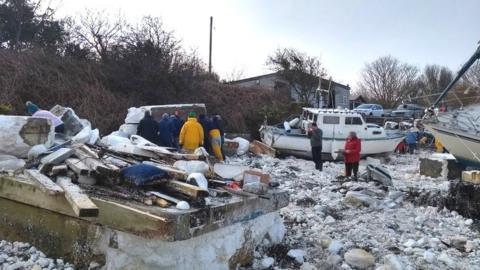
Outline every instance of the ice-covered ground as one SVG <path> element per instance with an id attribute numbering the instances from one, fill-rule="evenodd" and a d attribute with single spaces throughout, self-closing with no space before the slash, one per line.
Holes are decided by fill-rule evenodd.
<path id="1" fill-rule="evenodd" d="M 0 270 L 22 270 L 27 269 L 38 270 L 47 269 L 70 270 L 74 269 L 73 265 L 64 262 L 60 259 L 53 259 L 47 258 L 45 254 L 34 247 L 27 243 L 17 242 L 12 243 L 0 239 Z"/>
<path id="2" fill-rule="evenodd" d="M 430 154 L 424 152 L 417 155 L 407 155 L 391 156 L 391 161 L 386 165 L 393 178 L 393 187 L 386 188 L 375 182 L 339 181 L 336 177 L 343 172 L 343 164 L 339 163 L 325 162 L 323 172 L 315 171 L 313 162 L 295 158 L 278 159 L 268 158 L 247 158 L 230 160 L 231 163 L 245 164 L 270 172 L 272 178 L 280 182 L 282 188 L 290 192 L 290 205 L 281 210 L 288 231 L 282 246 L 272 247 L 260 247 L 256 253 L 256 260 L 252 268 L 264 268 L 271 265 L 278 269 L 454 269 L 480 269 L 479 232 L 472 228 L 472 220 L 466 219 L 454 212 L 429 206 L 416 206 L 405 199 L 407 190 L 424 190 L 447 195 L 449 184 L 446 179 L 433 179 L 419 175 L 419 156 Z M 286 259 L 286 253 L 292 249 L 299 249 L 291 255 L 298 260 Z M 362 161 L 360 171 L 364 170 L 366 161 Z M 301 264 L 303 252 L 305 263 Z M 352 250 L 356 248 L 364 251 Z"/>

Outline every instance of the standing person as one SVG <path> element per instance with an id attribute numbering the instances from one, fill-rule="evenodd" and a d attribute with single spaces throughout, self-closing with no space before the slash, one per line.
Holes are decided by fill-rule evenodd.
<path id="1" fill-rule="evenodd" d="M 182 150 L 188 153 L 191 153 L 200 146 L 204 144 L 204 131 L 201 125 L 198 123 L 195 112 L 190 112 L 187 120 L 181 129 L 179 139 L 179 143 Z"/>
<path id="2" fill-rule="evenodd" d="M 414 154 L 418 137 L 418 132 L 413 128 L 411 128 L 405 139 L 406 142 L 408 146 L 408 151 L 410 154 Z"/>
<path id="3" fill-rule="evenodd" d="M 351 177 L 353 171 L 353 176 L 355 180 L 357 179 L 361 148 L 361 140 L 357 136 L 355 132 L 350 132 L 345 144 L 344 148 L 344 152 L 345 170 L 346 171 L 345 176 L 347 177 Z"/>
<path id="4" fill-rule="evenodd" d="M 224 123 L 222 118 L 220 115 L 216 115 L 214 119 L 214 120 L 220 131 L 221 139 L 221 150 L 223 158 L 224 159 L 225 159 L 224 148 L 225 138 L 225 134 Z"/>
<path id="5" fill-rule="evenodd" d="M 205 143 L 204 141 L 204 146 L 208 153 L 212 154 L 211 143 L 208 136 L 212 128 L 212 125 L 211 120 L 208 119 L 205 114 L 200 114 L 198 118 L 198 121 L 202 127 L 205 135 L 204 137 Z"/>
<path id="6" fill-rule="evenodd" d="M 158 122 L 155 121 L 152 116 L 150 111 L 146 111 L 144 117 L 139 123 L 137 130 L 137 135 L 138 135 L 151 142 L 155 144 L 160 145 L 159 131 L 159 127 Z"/>
<path id="7" fill-rule="evenodd" d="M 324 170 L 323 169 L 322 151 L 322 147 L 323 133 L 321 129 L 319 129 L 316 123 L 312 123 L 311 128 L 309 131 L 308 135 L 310 139 L 312 157 L 315 164 L 315 168 L 320 171 Z"/>
<path id="8" fill-rule="evenodd" d="M 160 141 L 160 145 L 162 146 L 169 147 L 173 147 L 174 145 L 173 132 L 174 134 L 174 128 L 169 116 L 167 113 L 164 113 L 160 122 L 159 123 Z"/>
<path id="9" fill-rule="evenodd" d="M 211 142 L 211 146 L 214 154 L 218 160 L 223 161 L 224 159 L 222 152 L 222 137 L 220 127 L 218 120 L 219 119 L 215 116 L 212 121 L 212 127 L 209 133 Z"/>
<path id="10" fill-rule="evenodd" d="M 179 139 L 180 131 L 183 125 L 183 123 L 181 119 L 178 111 L 175 111 L 175 114 L 170 116 L 171 126 L 172 124 L 173 129 L 173 133 L 174 147 L 178 149 L 176 150 L 179 151 Z"/>
<path id="11" fill-rule="evenodd" d="M 49 119 L 54 127 L 56 133 L 64 133 L 64 124 L 62 120 L 58 117 L 49 111 L 45 110 L 41 110 L 38 106 L 29 101 L 26 102 L 27 112 L 33 116 L 34 117 Z"/>

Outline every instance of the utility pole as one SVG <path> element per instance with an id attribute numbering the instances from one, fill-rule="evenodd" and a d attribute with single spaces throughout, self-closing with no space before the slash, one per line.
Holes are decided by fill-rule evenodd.
<path id="1" fill-rule="evenodd" d="M 211 16 L 210 19 L 210 30 L 209 47 L 209 73 L 212 73 L 212 34 L 213 20 L 213 16 Z"/>

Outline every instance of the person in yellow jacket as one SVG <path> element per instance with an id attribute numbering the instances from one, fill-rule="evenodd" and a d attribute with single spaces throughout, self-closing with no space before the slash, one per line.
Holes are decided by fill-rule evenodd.
<path id="1" fill-rule="evenodd" d="M 435 138 L 434 141 L 436 149 L 436 152 L 439 153 L 444 153 L 446 152 L 444 147 L 443 145 L 438 138 Z"/>
<path id="2" fill-rule="evenodd" d="M 204 132 L 202 126 L 198 123 L 195 112 L 190 112 L 187 120 L 181 129 L 179 139 L 179 143 L 182 149 L 186 152 L 192 153 L 196 149 L 200 146 L 202 146 L 204 142 Z"/>
<path id="3" fill-rule="evenodd" d="M 209 132 L 211 144 L 212 149 L 215 155 L 218 160 L 223 161 L 224 159 L 222 152 L 222 135 L 221 135 L 219 119 L 215 116 L 212 121 L 212 126 L 210 131 Z"/>

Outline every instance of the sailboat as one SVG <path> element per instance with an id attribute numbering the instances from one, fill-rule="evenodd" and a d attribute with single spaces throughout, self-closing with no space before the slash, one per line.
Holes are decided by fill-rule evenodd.
<path id="1" fill-rule="evenodd" d="M 480 168 L 480 105 L 478 104 L 467 106 L 453 111 L 445 112 L 440 112 L 435 108 L 443 99 L 465 73 L 480 57 L 480 45 L 475 52 L 467 62 L 462 66 L 457 75 L 449 84 L 429 109 L 422 122 L 426 129 L 432 133 L 459 162 L 468 167 Z"/>

